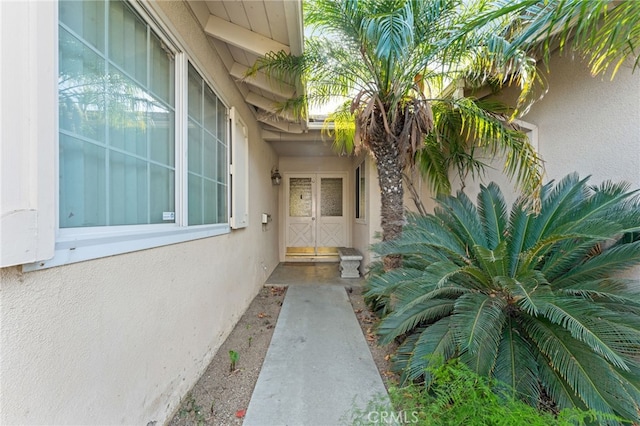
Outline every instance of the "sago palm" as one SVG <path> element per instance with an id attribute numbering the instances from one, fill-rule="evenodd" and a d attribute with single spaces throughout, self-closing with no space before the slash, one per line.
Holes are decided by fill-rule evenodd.
<path id="1" fill-rule="evenodd" d="M 494 183 L 481 189 L 475 206 L 463 192 L 455 196 L 440 196 L 434 214 L 411 216 L 400 239 L 379 244 L 374 250 L 380 255 L 402 255 L 402 267 L 385 273 L 379 266 L 368 282 L 367 298 L 386 305 L 387 312 L 378 329 L 383 344 L 402 337 L 394 362 L 404 380 L 429 379 L 426 370 L 435 360 L 458 358 L 474 371 L 506 383 L 522 398 L 534 405 L 540 401 L 542 393 L 551 397 L 560 408 L 571 407 L 589 408 L 640 422 L 640 284 L 624 278 L 623 271 L 640 264 L 640 206 L 636 191 L 630 193 L 624 184 L 605 183 L 593 188 L 575 175 L 569 175 L 556 185 L 549 183 L 542 188 L 540 214 L 530 213 L 522 198 L 515 202 L 509 214 L 500 190 Z"/>

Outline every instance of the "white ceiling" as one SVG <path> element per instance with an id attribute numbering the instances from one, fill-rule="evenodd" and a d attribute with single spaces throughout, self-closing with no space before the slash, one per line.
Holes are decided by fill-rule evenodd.
<path id="1" fill-rule="evenodd" d="M 302 5 L 300 0 L 188 0 L 188 4 L 223 61 L 230 74 L 234 79 L 246 102 L 254 112 L 257 119 L 262 123 L 265 140 L 272 144 L 278 154 L 282 156 L 317 156 L 334 155 L 330 142 L 323 141 L 319 131 L 309 128 L 306 122 L 298 120 L 290 114 L 277 113 L 278 103 L 298 96 L 304 90 L 299 81 L 288 81 L 275 84 L 262 74 L 249 78 L 244 78 L 245 71 L 255 63 L 256 59 L 270 52 L 283 50 L 295 54 L 302 54 L 303 44 Z"/>

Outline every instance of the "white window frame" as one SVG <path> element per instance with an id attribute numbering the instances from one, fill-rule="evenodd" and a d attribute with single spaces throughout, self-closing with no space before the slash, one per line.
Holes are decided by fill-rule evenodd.
<path id="1" fill-rule="evenodd" d="M 367 197 L 368 179 L 366 173 L 366 159 L 363 159 L 354 170 L 354 179 L 355 183 L 354 190 L 354 218 L 356 223 L 365 224 L 367 223 L 368 216 L 367 211 L 368 203 L 367 205 L 368 195 Z M 363 197 L 364 197 L 363 208 L 365 210 L 360 212 L 361 216 L 357 216 L 360 201 L 360 197 Z M 364 178 L 365 182 L 364 188 L 361 189 L 359 180 Z M 356 193 L 359 197 L 355 197 Z"/>
<path id="2" fill-rule="evenodd" d="M 533 147 L 538 154 L 539 152 L 538 131 L 538 127 L 534 124 L 518 119 L 512 121 L 521 128 L 527 136 L 529 140 L 529 142 Z"/>
<path id="3" fill-rule="evenodd" d="M 184 47 L 165 25 L 159 24 L 158 16 L 152 9 L 144 7 L 134 1 L 125 0 L 132 6 L 175 55 L 175 125 L 175 223 L 92 227 L 80 228 L 59 228 L 59 182 L 57 178 L 59 167 L 59 141 L 57 123 L 58 99 L 57 75 L 58 41 L 58 3 L 53 1 L 55 12 L 48 15 L 53 21 L 55 29 L 55 70 L 47 70 L 55 73 L 55 98 L 43 107 L 56 116 L 54 166 L 56 179 L 46 185 L 38 186 L 37 192 L 53 192 L 55 211 L 50 214 L 55 217 L 55 244 L 52 258 L 48 259 L 50 251 L 38 261 L 23 264 L 23 271 L 33 271 L 83 261 L 220 235 L 229 233 L 231 229 L 229 221 L 231 215 L 230 180 L 227 181 L 227 223 L 218 224 L 187 226 L 187 146 L 187 100 L 188 68 L 189 62 L 195 68 L 214 91 L 225 107 L 227 112 L 224 122 L 229 126 L 229 115 L 230 107 L 211 82 L 206 73 L 201 72 L 197 62 L 186 51 Z M 231 132 L 227 127 L 227 162 L 229 170 L 230 159 Z M 50 38 L 52 34 L 39 34 L 41 38 Z"/>
<path id="4" fill-rule="evenodd" d="M 54 254 L 56 207 L 54 192 L 56 188 L 57 172 L 53 159 L 57 154 L 57 69 L 58 23 L 57 4 L 53 2 L 0 2 L 0 116 L 0 267 L 14 266 L 49 258 Z"/>

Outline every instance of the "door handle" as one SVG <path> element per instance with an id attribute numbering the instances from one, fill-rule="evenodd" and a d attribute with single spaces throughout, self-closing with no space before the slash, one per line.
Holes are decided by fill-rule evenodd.
<path id="1" fill-rule="evenodd" d="M 311 221 L 315 221 L 315 217 L 310 218 L 313 220 Z"/>

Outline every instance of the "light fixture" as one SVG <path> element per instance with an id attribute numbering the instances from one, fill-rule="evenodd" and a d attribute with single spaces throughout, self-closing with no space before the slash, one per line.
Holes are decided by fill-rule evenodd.
<path id="1" fill-rule="evenodd" d="M 277 167 L 274 167 L 271 172 L 271 176 L 272 184 L 275 185 L 280 185 L 281 181 L 281 177 L 282 178 L 279 172 Z"/>

